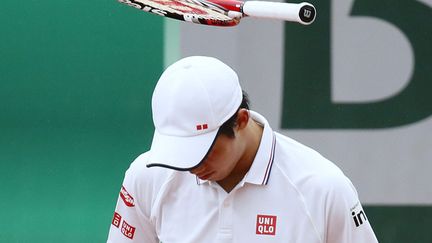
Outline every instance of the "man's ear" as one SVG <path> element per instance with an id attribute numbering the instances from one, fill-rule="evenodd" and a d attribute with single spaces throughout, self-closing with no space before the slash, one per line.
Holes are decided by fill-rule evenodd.
<path id="1" fill-rule="evenodd" d="M 245 109 L 246 108 L 241 108 L 238 112 L 237 116 L 237 120 L 236 127 L 237 129 L 241 130 L 247 126 L 248 122 L 250 117 L 249 110 Z"/>

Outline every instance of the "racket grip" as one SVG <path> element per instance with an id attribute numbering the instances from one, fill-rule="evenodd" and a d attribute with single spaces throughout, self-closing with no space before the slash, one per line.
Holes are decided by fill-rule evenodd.
<path id="1" fill-rule="evenodd" d="M 315 20 L 316 14 L 316 9 L 312 4 L 304 2 L 302 3 L 287 3 L 277 2 L 255 1 L 246 1 L 243 6 L 242 12 L 248 16 L 255 17 L 277 19 L 288 21 L 297 22 L 306 25 L 311 24 Z"/>

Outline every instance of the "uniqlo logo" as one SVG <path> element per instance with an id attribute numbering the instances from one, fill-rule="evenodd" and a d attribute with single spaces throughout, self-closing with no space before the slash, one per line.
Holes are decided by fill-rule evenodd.
<path id="1" fill-rule="evenodd" d="M 263 215 L 257 215 L 256 230 L 256 234 L 259 235 L 275 235 L 276 233 L 276 224 L 277 216 Z"/>
<path id="2" fill-rule="evenodd" d="M 121 215 L 116 212 L 115 211 L 114 216 L 112 220 L 112 224 L 116 227 L 119 228 L 120 223 L 122 218 Z"/>
<path id="3" fill-rule="evenodd" d="M 208 124 L 198 124 L 197 126 L 196 124 L 196 129 L 199 130 L 204 130 L 208 129 Z"/>
<path id="4" fill-rule="evenodd" d="M 133 239 L 135 231 L 135 227 L 134 227 L 130 225 L 125 221 L 124 220 L 121 228 L 121 230 L 122 234 L 129 238 L 129 239 Z"/>

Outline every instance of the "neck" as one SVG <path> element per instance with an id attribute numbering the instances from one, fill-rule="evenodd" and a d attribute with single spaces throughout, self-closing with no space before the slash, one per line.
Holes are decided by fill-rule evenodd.
<path id="1" fill-rule="evenodd" d="M 245 147 L 244 152 L 231 173 L 227 177 L 222 180 L 218 181 L 218 183 L 225 191 L 230 192 L 244 177 L 251 167 L 257 152 L 260 144 L 263 131 L 263 128 L 254 121 L 250 119 L 246 128 L 244 140 Z"/>

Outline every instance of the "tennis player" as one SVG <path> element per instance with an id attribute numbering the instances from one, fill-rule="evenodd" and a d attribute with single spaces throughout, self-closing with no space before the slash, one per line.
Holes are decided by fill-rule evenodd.
<path id="1" fill-rule="evenodd" d="M 167 68 L 158 81 L 152 97 L 152 110 L 155 129 L 151 149 L 137 158 L 126 172 L 111 225 L 107 243 L 131 242 L 152 243 L 229 243 L 279 242 L 290 243 L 373 243 L 378 242 L 359 200 L 356 190 L 350 181 L 337 166 L 310 148 L 292 139 L 273 131 L 264 117 L 250 109 L 247 96 L 242 92 L 237 74 L 228 66 L 215 58 L 198 56 L 183 58 Z"/>

